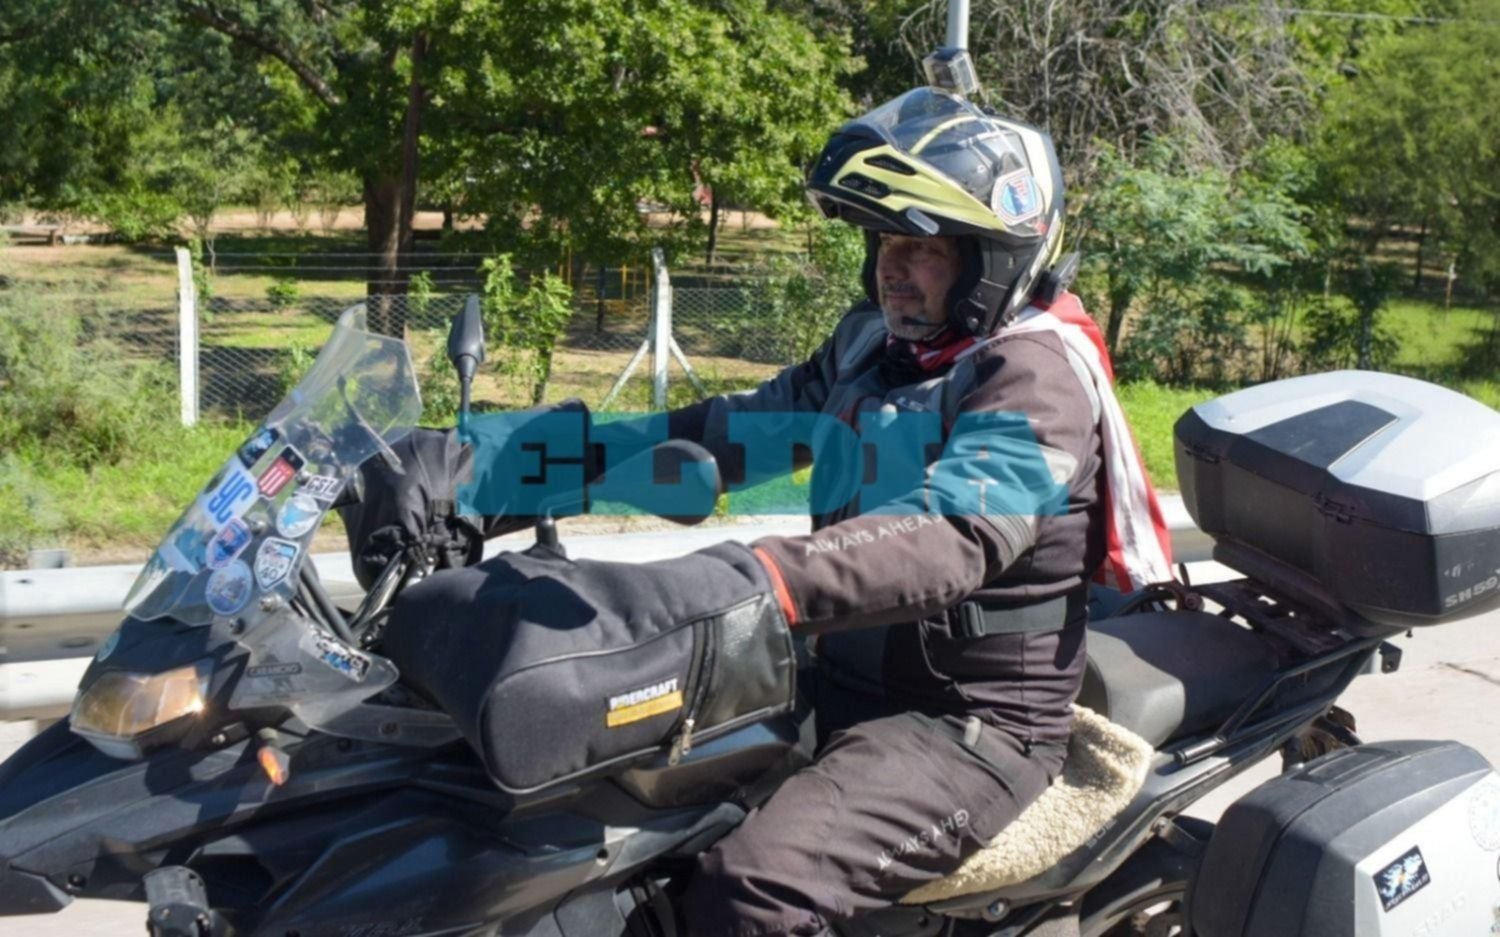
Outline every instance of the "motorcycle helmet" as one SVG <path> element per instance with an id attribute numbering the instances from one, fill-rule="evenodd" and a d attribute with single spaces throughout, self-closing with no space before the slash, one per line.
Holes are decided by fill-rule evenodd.
<path id="1" fill-rule="evenodd" d="M 947 298 L 950 324 L 962 335 L 989 336 L 1028 303 L 1039 282 L 1059 256 L 1063 229 L 1064 189 L 1061 168 L 1050 136 L 1036 128 L 992 115 L 955 93 L 931 87 L 913 90 L 842 126 L 825 146 L 811 172 L 806 190 L 815 207 L 827 218 L 842 220 L 865 229 L 867 250 L 862 282 L 871 302 L 878 302 L 875 265 L 880 233 L 957 237 L 963 263 L 962 272 Z"/>

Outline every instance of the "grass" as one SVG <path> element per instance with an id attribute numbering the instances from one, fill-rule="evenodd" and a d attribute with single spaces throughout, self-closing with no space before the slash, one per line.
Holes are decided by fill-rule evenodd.
<path id="1" fill-rule="evenodd" d="M 1422 299 L 1400 298 L 1390 302 L 1380 315 L 1380 323 L 1399 336 L 1401 345 L 1395 364 L 1399 370 L 1437 374 L 1460 365 L 1463 351 L 1484 343 L 1496 324 L 1497 314 L 1493 310 L 1464 306 L 1444 310 L 1441 303 Z"/>
<path id="2" fill-rule="evenodd" d="M 1122 384 L 1117 390 L 1117 394 L 1134 433 L 1149 475 L 1154 485 L 1161 490 L 1176 490 L 1178 486 L 1173 448 L 1173 428 L 1177 420 L 1191 407 L 1217 396 L 1215 391 L 1198 388 L 1172 388 L 1149 382 Z"/>
<path id="3" fill-rule="evenodd" d="M 0 497 L 0 567 L 24 563 L 26 546 L 66 546 L 78 563 L 139 562 L 154 548 L 211 476 L 229 458 L 254 428 L 248 423 L 220 423 L 187 427 L 164 425 L 149 451 L 135 454 L 119 462 L 86 470 L 74 464 L 57 464 L 34 453 L 18 453 L 20 463 L 26 466 L 25 497 Z M 343 529 L 337 514 L 329 514 L 320 532 L 320 538 L 341 538 Z M 7 479 L 0 465 L 0 493 L 7 489 Z"/>

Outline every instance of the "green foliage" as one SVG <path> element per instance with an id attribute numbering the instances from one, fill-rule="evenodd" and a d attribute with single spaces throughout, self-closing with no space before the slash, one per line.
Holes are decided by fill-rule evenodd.
<path id="1" fill-rule="evenodd" d="M 446 165 L 476 167 L 464 194 L 465 210 L 486 212 L 496 247 L 514 252 L 529 267 L 551 266 L 569 247 L 599 263 L 638 262 L 650 246 L 665 246 L 671 254 L 701 243 L 704 229 L 696 182 L 715 187 L 722 202 L 779 214 L 797 208 L 805 163 L 853 107 L 835 81 L 851 68 L 846 35 L 811 31 L 800 18 L 771 8 L 762 0 L 736 0 L 723 4 L 600 2 L 581 5 L 573 0 L 527 0 L 487 8 L 471 20 L 464 42 L 477 75 L 444 74 L 448 96 L 444 119 L 505 130 L 453 141 L 441 156 Z M 648 220 L 642 205 L 657 209 Z"/>
<path id="2" fill-rule="evenodd" d="M 1456 256 L 1461 277 L 1484 290 L 1500 289 L 1500 191 L 1493 183 L 1500 175 L 1500 115 L 1493 103 L 1500 98 L 1500 27 L 1500 4 L 1493 0 L 1471 0 L 1443 8 L 1449 21 L 1407 29 L 1372 40 L 1356 62 L 1356 76 L 1333 86 L 1325 101 L 1317 141 L 1317 158 L 1325 173 L 1324 199 L 1361 221 L 1361 251 L 1369 256 L 1397 225 L 1428 227 L 1434 239 Z"/>
<path id="3" fill-rule="evenodd" d="M 203 424 L 189 428 L 169 419 L 154 426 L 138 445 L 123 450 L 116 462 L 81 466 L 64 453 L 27 448 L 0 457 L 0 565 L 24 561 L 27 548 L 64 545 L 85 552 L 102 547 L 109 562 L 124 559 L 121 550 L 129 550 L 138 558 L 158 542 L 171 523 L 253 427 L 241 423 Z"/>
<path id="4" fill-rule="evenodd" d="M 283 311 L 294 305 L 300 297 L 300 287 L 298 281 L 291 277 L 280 277 L 266 287 L 266 298 L 274 310 Z"/>
<path id="5" fill-rule="evenodd" d="M 798 361 L 806 359 L 824 342 L 844 313 L 863 297 L 861 273 L 865 255 L 865 240 L 862 232 L 848 225 L 816 222 L 809 235 L 811 251 L 805 259 L 793 260 L 777 257 L 764 287 L 769 303 L 767 314 L 749 321 L 744 341 L 748 346 L 764 336 L 769 337 L 779 360 Z"/>
<path id="6" fill-rule="evenodd" d="M 314 174 L 306 180 L 303 197 L 306 202 L 316 205 L 321 229 L 324 235 L 331 235 L 335 229 L 338 218 L 343 209 L 360 201 L 361 194 L 359 181 L 348 173 L 325 170 Z"/>
<path id="7" fill-rule="evenodd" d="M 427 331 L 427 340 L 434 348 L 426 363 L 426 367 L 419 375 L 419 387 L 423 405 L 421 423 L 427 426 L 450 426 L 456 423 L 461 400 L 459 377 L 446 353 L 447 330 L 439 328 Z"/>
<path id="8" fill-rule="evenodd" d="M 1285 180 L 1188 169 L 1164 140 L 1156 142 L 1141 164 L 1132 164 L 1106 149 L 1099 181 L 1083 198 L 1079 218 L 1086 264 L 1079 288 L 1092 306 L 1106 310 L 1106 338 L 1126 375 L 1158 375 L 1177 384 L 1200 378 L 1220 382 L 1232 376 L 1227 368 L 1247 346 L 1246 330 L 1254 310 L 1253 298 L 1242 286 L 1247 283 L 1271 283 L 1310 248 L 1301 210 L 1285 189 Z M 1125 340 L 1127 318 L 1133 314 L 1139 318 Z"/>
<path id="9" fill-rule="evenodd" d="M 1353 368 L 1359 365 L 1361 354 L 1361 312 L 1354 302 L 1344 296 L 1334 295 L 1325 301 L 1314 304 L 1307 312 L 1304 319 L 1304 337 L 1300 348 L 1306 368 L 1317 371 Z M 1370 365 L 1377 370 L 1391 365 L 1399 351 L 1399 336 L 1375 323 L 1370 339 Z"/>
<path id="10" fill-rule="evenodd" d="M 188 248 L 192 271 L 192 278 L 198 302 L 200 316 L 208 317 L 209 302 L 214 296 L 214 278 L 212 268 L 205 262 L 203 242 L 196 237 L 188 240 Z"/>
<path id="11" fill-rule="evenodd" d="M 87 467 L 117 460 L 124 453 L 142 445 L 159 423 L 172 417 L 176 394 L 168 367 L 131 358 L 118 345 L 99 335 L 103 322 L 89 321 L 70 311 L 31 303 L 22 298 L 0 306 L 0 452 L 30 450 Z"/>
<path id="12" fill-rule="evenodd" d="M 9 452 L 0 457 L 0 520 L 0 568 L 24 566 L 27 550 L 35 546 L 57 542 L 66 529 L 66 519 L 54 496 L 37 476 L 31 462 L 18 457 L 17 453 Z"/>
<path id="13" fill-rule="evenodd" d="M 137 186 L 128 186 L 115 191 L 97 193 L 80 200 L 78 207 L 81 214 L 104 225 L 126 242 L 171 238 L 175 232 L 176 223 L 182 212 L 181 205 L 170 192 L 153 191 Z"/>
<path id="14" fill-rule="evenodd" d="M 434 281 L 430 271 L 423 270 L 413 275 L 408 282 L 408 304 L 411 310 L 419 318 L 425 314 L 430 305 L 434 292 Z"/>
<path id="15" fill-rule="evenodd" d="M 278 372 L 278 380 L 284 396 L 292 390 L 310 370 L 316 359 L 317 350 L 300 339 L 293 339 L 282 354 Z"/>
<path id="16" fill-rule="evenodd" d="M 486 278 L 483 290 L 483 310 L 489 344 L 502 346 L 496 368 L 499 372 L 522 382 L 533 404 L 541 403 L 544 398 L 557 342 L 562 337 L 573 314 L 572 291 L 566 282 L 548 272 L 531 278 L 524 291 L 519 287 L 510 256 L 504 254 L 484 260 L 481 269 Z"/>

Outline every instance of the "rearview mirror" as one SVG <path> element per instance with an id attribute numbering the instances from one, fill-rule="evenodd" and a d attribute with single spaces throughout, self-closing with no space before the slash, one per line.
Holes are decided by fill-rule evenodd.
<path id="1" fill-rule="evenodd" d="M 485 359 L 483 324 L 479 296 L 472 295 L 467 298 L 463 311 L 452 319 L 447 345 L 447 356 L 462 379 L 472 379 L 477 368 Z"/>
<path id="2" fill-rule="evenodd" d="M 464 310 L 453 318 L 448 338 L 447 354 L 460 379 L 460 400 L 458 421 L 461 428 L 466 426 L 469 414 L 472 382 L 479 364 L 484 363 L 485 353 L 482 314 L 478 296 L 470 295 L 466 300 Z"/>

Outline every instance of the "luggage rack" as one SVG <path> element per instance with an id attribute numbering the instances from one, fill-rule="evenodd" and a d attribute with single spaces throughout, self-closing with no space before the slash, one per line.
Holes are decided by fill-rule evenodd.
<path id="1" fill-rule="evenodd" d="M 1400 649 L 1384 640 L 1400 629 L 1376 626 L 1332 598 L 1313 578 L 1253 550 L 1220 541 L 1215 548 L 1215 560 L 1249 574 L 1248 578 L 1194 587 L 1194 591 L 1222 606 L 1226 616 L 1236 616 L 1286 648 L 1292 661 L 1272 674 L 1215 729 L 1205 737 L 1166 749 L 1182 767 L 1202 760 L 1247 739 L 1318 718 L 1364 669 L 1373 654 L 1381 655 L 1380 671 L 1387 674 L 1399 668 Z M 1277 692 L 1291 683 L 1338 669 L 1342 668 L 1328 685 L 1309 699 L 1286 709 L 1272 709 Z"/>

